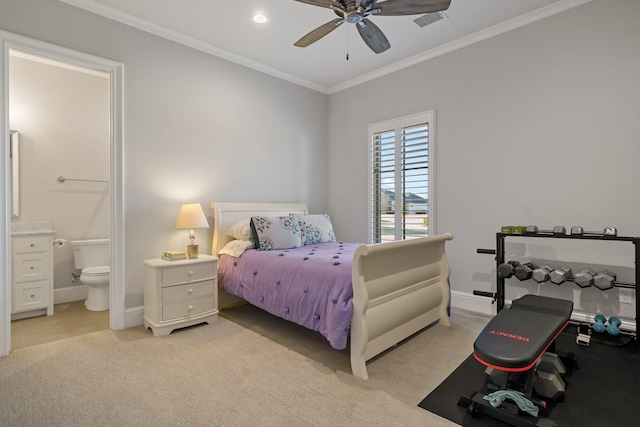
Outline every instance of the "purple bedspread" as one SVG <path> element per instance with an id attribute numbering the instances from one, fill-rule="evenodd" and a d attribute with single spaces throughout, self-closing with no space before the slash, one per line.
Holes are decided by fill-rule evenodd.
<path id="1" fill-rule="evenodd" d="M 346 348 L 348 332 L 353 310 L 352 300 L 353 296 L 351 268 L 354 253 L 359 244 L 352 243 L 333 242 L 309 245 L 295 249 L 260 251 L 251 249 L 246 251 L 238 258 L 221 254 L 218 270 L 219 287 L 229 293 L 235 295 L 272 314 L 319 332 L 327 338 L 333 348 L 340 350 Z"/>

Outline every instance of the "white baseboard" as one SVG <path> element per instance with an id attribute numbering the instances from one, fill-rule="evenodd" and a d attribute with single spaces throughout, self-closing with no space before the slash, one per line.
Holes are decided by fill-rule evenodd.
<path id="1" fill-rule="evenodd" d="M 81 300 L 86 300 L 88 293 L 88 285 L 80 285 L 54 289 L 54 304 L 66 303 Z M 144 306 L 125 309 L 125 328 L 137 326 L 143 324 Z"/>
<path id="2" fill-rule="evenodd" d="M 496 313 L 496 307 L 491 298 L 483 297 L 463 292 L 451 291 L 451 307 L 460 308 L 466 310 L 491 315 Z"/>
<path id="3" fill-rule="evenodd" d="M 86 300 L 88 293 L 88 285 L 77 285 L 79 286 L 74 286 L 62 288 L 54 288 L 54 304 L 65 303 L 80 300 Z"/>
<path id="4" fill-rule="evenodd" d="M 590 324 L 594 323 L 594 315 L 589 313 L 582 312 L 574 309 L 571 316 L 571 320 L 583 323 Z M 624 317 L 620 317 L 622 324 L 620 327 L 620 331 L 635 332 L 637 329 L 637 322 L 633 319 Z"/>
<path id="5" fill-rule="evenodd" d="M 127 328 L 141 325 L 143 324 L 144 306 L 136 307 L 125 309 L 125 328 Z"/>
<path id="6" fill-rule="evenodd" d="M 485 314 L 496 315 L 496 304 L 492 302 L 492 298 L 483 297 L 463 292 L 451 291 L 451 303 L 452 307 Z M 593 314 L 574 309 L 571 318 L 574 321 L 589 324 L 593 323 Z M 620 330 L 634 332 L 637 330 L 637 323 L 633 318 L 620 317 L 622 324 Z M 506 300 L 505 304 L 510 304 L 512 300 Z"/>
<path id="7" fill-rule="evenodd" d="M 492 315 L 496 315 L 496 305 L 490 298 L 478 296 L 463 292 L 451 291 L 451 306 L 457 308 L 480 313 Z M 86 299 L 88 290 L 86 285 L 54 289 L 54 298 L 55 304 Z M 144 306 L 140 306 L 125 309 L 125 328 L 138 326 L 143 324 Z M 571 319 L 586 323 L 591 323 L 593 315 L 574 310 Z M 621 330 L 632 331 L 637 331 L 637 323 L 632 319 L 621 319 L 623 323 Z"/>

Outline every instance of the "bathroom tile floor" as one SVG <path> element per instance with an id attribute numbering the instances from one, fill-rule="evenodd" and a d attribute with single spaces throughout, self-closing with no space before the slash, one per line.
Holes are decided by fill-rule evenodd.
<path id="1" fill-rule="evenodd" d="M 87 310 L 84 306 L 84 300 L 69 302 L 54 305 L 54 313 L 51 317 L 47 315 L 11 321 L 11 349 L 18 349 L 77 336 L 109 328 L 109 310 L 96 312 Z"/>

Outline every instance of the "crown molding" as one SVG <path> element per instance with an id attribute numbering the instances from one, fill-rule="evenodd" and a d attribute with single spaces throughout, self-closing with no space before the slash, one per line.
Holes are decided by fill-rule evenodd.
<path id="1" fill-rule="evenodd" d="M 59 1 L 138 29 L 172 41 L 244 66 L 301 86 L 323 93 L 328 93 L 327 87 L 285 72 L 226 50 L 217 46 L 189 36 L 179 32 L 134 16 L 94 0 L 59 0 Z"/>
<path id="2" fill-rule="evenodd" d="M 561 0 L 544 7 L 461 38 L 445 44 L 438 47 L 355 78 L 329 87 L 310 81 L 226 50 L 217 46 L 189 36 L 168 28 L 139 18 L 116 9 L 94 0 L 58 0 L 64 3 L 77 7 L 138 29 L 178 43 L 284 80 L 326 94 L 332 94 L 361 84 L 465 47 L 543 19 L 592 1 L 593 0 Z"/>
<path id="3" fill-rule="evenodd" d="M 464 37 L 442 45 L 430 50 L 363 75 L 340 84 L 329 87 L 328 93 L 332 94 L 392 73 L 417 64 L 485 40 L 529 24 L 565 11 L 592 1 L 593 0 L 560 0 L 560 1 L 504 22 L 500 23 Z"/>

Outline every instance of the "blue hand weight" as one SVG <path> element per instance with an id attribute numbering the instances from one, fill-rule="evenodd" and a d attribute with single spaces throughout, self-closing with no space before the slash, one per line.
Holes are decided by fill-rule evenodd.
<path id="1" fill-rule="evenodd" d="M 606 319 L 603 315 L 599 314 L 594 317 L 595 322 L 592 326 L 592 329 L 596 332 L 601 333 L 605 332 L 606 328 L 605 323 L 606 323 Z"/>
<path id="2" fill-rule="evenodd" d="M 606 327 L 606 332 L 613 336 L 619 335 L 620 331 L 619 327 L 621 324 L 621 320 L 615 317 L 611 317 L 608 322 L 609 322 L 609 326 Z"/>

